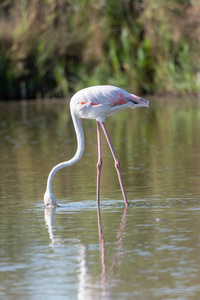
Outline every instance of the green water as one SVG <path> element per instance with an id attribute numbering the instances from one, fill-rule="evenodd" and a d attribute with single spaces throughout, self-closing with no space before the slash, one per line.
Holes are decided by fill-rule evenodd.
<path id="1" fill-rule="evenodd" d="M 125 209 L 112 157 L 102 134 L 103 162 L 101 184 L 101 207 L 99 212 L 96 206 L 96 174 L 97 152 L 96 123 L 92 120 L 84 120 L 83 124 L 85 135 L 85 151 L 83 157 L 77 164 L 59 171 L 53 180 L 53 188 L 57 201 L 62 206 L 55 210 L 45 209 L 43 198 L 48 174 L 52 167 L 61 161 L 70 159 L 76 151 L 76 139 L 67 101 L 56 101 L 0 104 L 0 286 L 0 299 L 59 299 L 200 299 L 200 230 L 200 102 L 196 99 L 150 99 L 150 108 L 124 111 L 106 120 L 106 125 L 121 165 L 122 178 L 130 205 Z"/>

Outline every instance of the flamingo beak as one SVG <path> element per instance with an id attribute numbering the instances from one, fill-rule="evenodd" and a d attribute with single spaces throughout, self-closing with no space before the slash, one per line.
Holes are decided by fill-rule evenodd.
<path id="1" fill-rule="evenodd" d="M 131 94 L 132 98 L 131 96 L 131 101 L 138 106 L 149 107 L 149 101 L 146 100 L 142 98 L 135 95 Z"/>

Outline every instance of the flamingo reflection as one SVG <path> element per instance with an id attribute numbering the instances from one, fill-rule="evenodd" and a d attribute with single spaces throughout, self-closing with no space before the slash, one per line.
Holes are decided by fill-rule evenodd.
<path id="1" fill-rule="evenodd" d="M 124 211 L 119 228 L 117 232 L 117 247 L 115 255 L 112 255 L 112 259 L 108 260 L 112 262 L 111 267 L 107 268 L 106 265 L 106 245 L 104 237 L 102 224 L 101 217 L 100 207 L 98 205 L 97 209 L 98 225 L 98 230 L 100 250 L 101 270 L 101 278 L 102 300 L 109 295 L 106 292 L 106 284 L 111 276 L 116 275 L 115 268 L 121 264 L 124 253 L 123 249 L 124 235 L 127 215 L 127 211 L 128 207 L 125 207 Z M 94 293 L 95 291 L 93 282 L 94 282 L 93 275 L 89 274 L 88 263 L 88 254 L 87 256 L 88 249 L 78 238 L 74 238 L 71 244 L 78 246 L 77 260 L 78 266 L 78 278 L 77 299 L 81 300 L 84 299 L 93 299 Z M 61 244 L 66 248 L 65 241 L 56 234 L 56 230 L 54 226 L 54 222 L 56 213 L 56 207 L 50 208 L 50 207 L 45 209 L 45 221 L 48 229 L 49 237 L 51 241 L 50 245 L 55 252 L 56 248 L 56 245 Z"/>

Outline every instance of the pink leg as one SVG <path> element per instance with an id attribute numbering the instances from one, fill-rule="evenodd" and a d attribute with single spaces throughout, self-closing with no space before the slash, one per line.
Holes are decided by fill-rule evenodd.
<path id="1" fill-rule="evenodd" d="M 101 125 L 105 135 L 110 148 L 112 154 L 115 162 L 115 167 L 117 172 L 120 185 L 123 196 L 126 206 L 130 205 L 129 204 L 127 200 L 123 185 L 121 175 L 120 169 L 120 165 L 119 160 L 118 160 L 115 152 L 111 142 L 106 128 L 104 122 L 102 122 Z"/>
<path id="2" fill-rule="evenodd" d="M 98 148 L 98 154 L 97 171 L 97 203 L 98 207 L 100 203 L 100 179 L 102 164 L 102 160 L 101 147 L 101 143 L 100 128 L 100 124 L 97 120 L 97 132 Z"/>

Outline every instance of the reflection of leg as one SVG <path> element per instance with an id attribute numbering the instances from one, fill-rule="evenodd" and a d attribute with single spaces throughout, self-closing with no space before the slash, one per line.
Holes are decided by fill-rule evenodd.
<path id="1" fill-rule="evenodd" d="M 118 176 L 121 189 L 123 196 L 126 206 L 128 206 L 129 205 L 127 200 L 123 185 L 121 175 L 120 169 L 120 165 L 119 160 L 118 160 L 115 152 L 111 142 L 106 128 L 104 122 L 102 122 L 101 125 L 105 135 L 110 148 L 112 154 L 115 162 L 115 167 L 117 171 Z"/>
<path id="2" fill-rule="evenodd" d="M 101 141 L 100 128 L 100 124 L 97 120 L 97 132 L 98 148 L 98 154 L 97 171 L 97 203 L 98 207 L 100 203 L 100 178 L 102 165 L 102 161 L 101 146 Z"/>
<path id="3" fill-rule="evenodd" d="M 103 233 L 101 222 L 100 207 L 99 205 L 97 208 L 98 224 L 99 234 L 100 250 L 101 259 L 102 267 L 102 275 L 101 273 L 102 280 L 102 284 L 103 294 L 105 294 L 105 290 L 106 274 L 106 270 L 105 253 L 105 243 Z"/>
<path id="4" fill-rule="evenodd" d="M 117 235 L 119 248 L 123 249 L 123 245 L 124 235 L 126 220 L 128 207 L 126 206 L 124 210 L 124 211 L 120 225 L 120 227 L 119 227 Z"/>
<path id="5" fill-rule="evenodd" d="M 127 214 L 128 206 L 125 206 L 121 221 L 120 226 L 117 232 L 118 246 L 116 250 L 117 250 L 117 252 L 115 256 L 113 254 L 113 266 L 120 268 L 121 263 L 123 262 L 123 257 L 125 256 L 124 245 L 123 247 L 125 234 L 125 229 Z"/>

